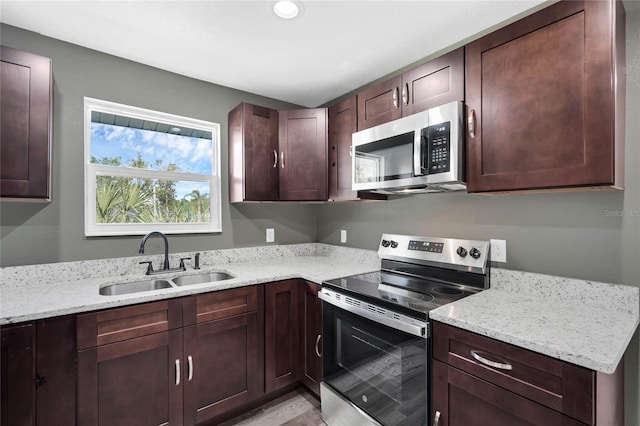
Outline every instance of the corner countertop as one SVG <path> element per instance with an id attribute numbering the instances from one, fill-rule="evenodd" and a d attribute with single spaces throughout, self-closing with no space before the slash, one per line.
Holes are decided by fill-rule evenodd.
<path id="1" fill-rule="evenodd" d="M 139 261 L 152 260 L 156 265 L 161 263 L 161 256 L 137 256 L 124 258 L 0 268 L 0 326 L 51 317 L 117 307 L 293 278 L 300 278 L 320 284 L 325 280 L 380 270 L 380 262 L 375 251 L 312 243 L 291 245 L 254 247 L 203 252 L 201 256 L 201 270 L 161 275 L 153 278 L 168 278 L 202 272 L 223 271 L 232 274 L 236 278 L 216 282 L 116 296 L 103 296 L 98 293 L 101 286 L 149 279 Z M 429 318 L 600 372 L 610 374 L 615 371 L 639 323 L 640 291 L 638 287 L 594 282 L 494 268 L 491 272 L 491 288 L 431 311 Z M 193 252 L 172 255 L 171 264 L 176 265 L 179 257 L 193 256 Z"/>
<path id="2" fill-rule="evenodd" d="M 319 284 L 326 280 L 379 270 L 380 262 L 375 251 L 310 243 L 281 246 L 270 246 L 221 250 L 201 253 L 201 270 L 194 271 L 190 266 L 185 272 L 147 276 L 143 273 L 145 268 L 137 263 L 142 260 L 152 260 L 155 265 L 161 264 L 161 256 L 135 257 L 2 268 L 0 286 L 0 326 L 51 317 L 117 307 L 287 279 L 300 278 Z M 232 274 L 234 278 L 221 281 L 114 296 L 99 295 L 100 287 L 112 284 L 153 279 L 167 279 L 189 274 L 222 271 Z M 188 257 L 189 253 L 172 255 L 171 264 L 176 266 L 178 257 Z"/>
<path id="3" fill-rule="evenodd" d="M 617 367 L 639 323 L 640 300 L 638 287 L 593 282 L 499 269 L 492 271 L 492 288 L 430 311 L 431 319 L 597 371 L 611 375 Z"/>

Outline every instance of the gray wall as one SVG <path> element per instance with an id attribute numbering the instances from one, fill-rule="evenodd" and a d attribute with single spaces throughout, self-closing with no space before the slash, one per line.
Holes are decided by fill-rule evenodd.
<path id="1" fill-rule="evenodd" d="M 52 58 L 55 82 L 54 91 L 54 105 L 53 202 L 49 204 L 35 204 L 2 202 L 0 206 L 1 239 L 0 254 L 0 266 L 10 266 L 137 255 L 139 237 L 116 237 L 84 238 L 83 173 L 83 98 L 85 96 L 221 123 L 222 183 L 222 234 L 170 236 L 170 249 L 172 253 L 223 248 L 265 245 L 265 228 L 275 228 L 276 243 L 312 242 L 316 240 L 316 208 L 310 205 L 277 205 L 273 204 L 233 205 L 228 204 L 227 131 L 227 113 L 240 102 L 245 101 L 273 108 L 290 109 L 293 105 L 189 78 L 80 47 L 3 24 L 0 28 L 2 44 Z M 154 253 L 155 247 L 150 247 L 149 252 Z"/>
<path id="2" fill-rule="evenodd" d="M 349 246 L 376 249 L 382 232 L 484 239 L 498 238 L 507 240 L 508 263 L 496 265 L 519 270 L 636 286 L 640 286 L 640 119 L 640 8 L 627 12 L 627 57 L 625 190 L 526 195 L 492 196 L 461 194 L 437 194 L 417 195 L 380 203 L 357 203 L 325 205 L 318 208 L 318 241 L 333 244 L 340 244 L 340 229 L 347 229 Z M 640 426 L 639 360 L 639 341 L 637 332 L 626 354 L 625 394 L 626 425 Z"/>

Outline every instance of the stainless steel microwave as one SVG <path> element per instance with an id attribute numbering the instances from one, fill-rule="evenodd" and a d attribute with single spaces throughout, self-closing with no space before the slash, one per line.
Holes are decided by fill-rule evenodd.
<path id="1" fill-rule="evenodd" d="M 465 172 L 465 155 L 463 119 L 464 107 L 463 102 L 452 102 L 352 134 L 352 190 L 376 192 L 384 194 L 409 194 L 423 192 L 457 191 L 466 189 Z"/>

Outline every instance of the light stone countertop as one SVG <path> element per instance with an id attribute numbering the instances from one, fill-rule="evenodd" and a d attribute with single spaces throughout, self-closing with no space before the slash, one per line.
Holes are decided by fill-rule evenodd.
<path id="1" fill-rule="evenodd" d="M 379 270 L 380 262 L 375 251 L 313 243 L 207 251 L 201 254 L 201 271 L 194 271 L 190 266 L 186 272 L 149 277 L 144 275 L 144 266 L 137 264 L 143 260 L 153 260 L 155 266 L 161 263 L 160 255 L 0 268 L 0 325 L 17 323 L 50 317 L 91 311 L 293 278 L 302 278 L 319 284 L 326 280 Z M 639 323 L 640 300 L 638 287 L 608 284 L 494 268 L 491 272 L 491 288 L 431 311 L 429 318 L 604 373 L 614 372 Z M 223 271 L 233 274 L 236 278 L 217 282 L 115 296 L 103 296 L 98 293 L 100 287 L 111 284 L 177 276 L 210 271 Z M 191 256 L 192 252 L 171 255 L 171 264 L 176 266 L 178 257 Z"/>
<path id="2" fill-rule="evenodd" d="M 0 284 L 0 325 L 29 321 L 44 318 L 111 308 L 250 285 L 295 278 L 300 278 L 320 284 L 326 280 L 379 270 L 380 262 L 375 251 L 348 248 L 318 244 L 299 244 L 294 245 L 222 250 L 202 253 L 200 270 L 196 271 L 190 268 L 185 272 L 144 276 L 145 266 L 138 264 L 142 257 L 126 258 L 2 268 Z M 232 274 L 235 278 L 211 283 L 207 283 L 114 296 L 99 295 L 99 287 L 111 284 L 154 279 L 163 279 L 212 271 L 223 271 Z M 171 265 L 177 265 L 177 259 L 189 253 L 172 255 Z M 161 257 L 144 256 L 144 260 L 154 259 L 154 265 L 160 264 Z"/>

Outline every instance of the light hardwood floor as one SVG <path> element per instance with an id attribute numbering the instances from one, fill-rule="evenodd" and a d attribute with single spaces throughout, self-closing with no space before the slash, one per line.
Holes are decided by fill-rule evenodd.
<path id="1" fill-rule="evenodd" d="M 322 421 L 319 401 L 312 396 L 304 388 L 299 388 L 250 412 L 223 423 L 219 426 L 323 426 L 326 424 Z"/>

